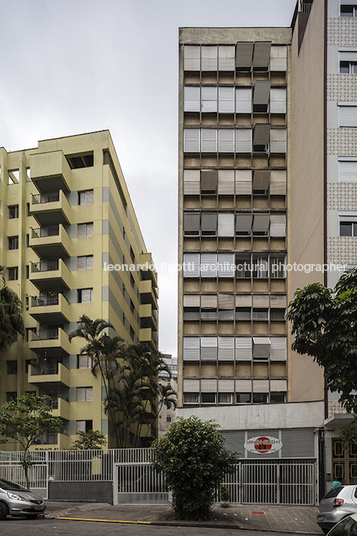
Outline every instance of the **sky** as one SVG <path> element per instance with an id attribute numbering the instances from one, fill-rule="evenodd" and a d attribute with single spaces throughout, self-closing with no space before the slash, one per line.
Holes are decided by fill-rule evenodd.
<path id="1" fill-rule="evenodd" d="M 178 31 L 180 27 L 290 26 L 296 0 L 154 0 L 0 0 L 1 12 L 0 48 L 0 145 L 9 152 L 36 147 L 39 140 L 78 134 L 106 129 L 110 130 L 147 248 L 152 254 L 159 277 L 159 350 L 177 356 L 177 267 L 178 85 Z M 169 264 L 172 270 L 165 269 Z"/>

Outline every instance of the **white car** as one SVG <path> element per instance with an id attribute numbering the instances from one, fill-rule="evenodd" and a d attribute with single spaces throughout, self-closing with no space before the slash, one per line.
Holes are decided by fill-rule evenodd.
<path id="1" fill-rule="evenodd" d="M 357 536 L 357 514 L 353 514 L 348 516 L 343 519 L 328 532 L 328 536 Z"/>
<path id="2" fill-rule="evenodd" d="M 5 519 L 7 515 L 16 516 L 24 516 L 29 519 L 37 518 L 40 513 L 43 513 L 46 507 L 42 497 L 23 487 L 13 482 L 0 478 L 0 520 Z"/>

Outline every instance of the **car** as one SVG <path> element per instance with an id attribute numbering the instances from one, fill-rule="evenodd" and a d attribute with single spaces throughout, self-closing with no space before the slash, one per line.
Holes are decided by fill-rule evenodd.
<path id="1" fill-rule="evenodd" d="M 317 515 L 317 523 L 326 535 L 330 529 L 344 518 L 352 514 L 357 514 L 357 485 L 341 485 L 330 489 L 320 502 L 319 507 L 319 511 Z"/>
<path id="2" fill-rule="evenodd" d="M 357 536 L 357 514 L 353 514 L 348 516 L 343 519 L 328 532 L 328 536 Z"/>
<path id="3" fill-rule="evenodd" d="M 43 498 L 35 493 L 20 485 L 0 477 L 0 520 L 6 519 L 7 515 L 16 516 L 24 516 L 29 519 L 33 519 L 38 517 L 40 513 L 43 513 L 46 507 Z"/>

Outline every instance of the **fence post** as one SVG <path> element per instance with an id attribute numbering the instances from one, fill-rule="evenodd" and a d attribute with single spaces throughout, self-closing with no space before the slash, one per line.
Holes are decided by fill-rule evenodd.
<path id="1" fill-rule="evenodd" d="M 242 464 L 243 463 L 239 462 L 238 467 L 238 502 L 242 504 L 243 502 L 243 493 L 242 470 Z"/>
<path id="2" fill-rule="evenodd" d="M 277 464 L 277 504 L 280 504 L 280 482 L 281 470 L 280 472 L 281 465 L 279 464 Z"/>

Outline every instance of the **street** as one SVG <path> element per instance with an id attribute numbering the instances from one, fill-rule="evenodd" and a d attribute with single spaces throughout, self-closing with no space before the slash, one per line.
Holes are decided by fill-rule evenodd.
<path id="1" fill-rule="evenodd" d="M 131 524 L 115 523 L 75 521 L 57 520 L 48 519 L 32 520 L 9 518 L 0 522 L 0 532 L 1 536 L 17 536 L 20 534 L 26 534 L 26 536 L 87 536 L 107 536 L 120 534 L 120 536 L 181 536 L 183 529 L 182 527 Z M 227 529 L 196 527 L 189 527 L 185 526 L 184 530 L 186 536 L 212 536 L 221 534 L 225 536 L 238 536 L 237 529 Z M 239 530 L 239 536 L 277 536 L 278 533 L 271 532 L 247 531 Z M 279 533 L 279 536 L 286 536 L 290 533 Z"/>

